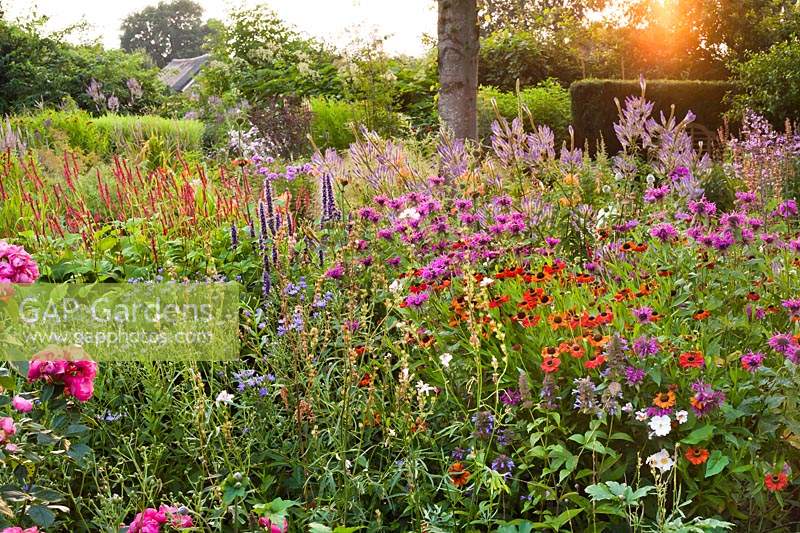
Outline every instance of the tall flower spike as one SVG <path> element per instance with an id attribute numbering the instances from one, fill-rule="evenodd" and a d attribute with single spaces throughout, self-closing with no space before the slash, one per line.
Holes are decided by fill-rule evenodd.
<path id="1" fill-rule="evenodd" d="M 270 180 L 265 178 L 263 182 L 263 196 L 266 208 L 266 212 L 267 220 L 271 234 L 274 236 L 276 232 L 275 217 L 271 184 Z"/>
<path id="2" fill-rule="evenodd" d="M 234 251 L 238 246 L 239 242 L 238 235 L 238 230 L 235 222 L 234 221 L 231 225 L 230 234 L 231 232 L 231 247 Z"/>

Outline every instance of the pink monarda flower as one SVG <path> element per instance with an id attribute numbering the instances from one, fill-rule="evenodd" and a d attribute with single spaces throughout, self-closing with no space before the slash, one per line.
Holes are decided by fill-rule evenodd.
<path id="1" fill-rule="evenodd" d="M 288 530 L 288 520 L 284 518 L 283 527 L 273 523 L 267 516 L 263 516 L 259 518 L 258 523 L 259 526 L 264 528 L 271 533 L 286 533 Z"/>
<path id="2" fill-rule="evenodd" d="M 16 433 L 16 427 L 13 418 L 9 417 L 0 417 L 0 443 L 4 443 L 12 436 Z"/>
<path id="3" fill-rule="evenodd" d="M 667 242 L 672 240 L 677 237 L 678 234 L 675 228 L 671 224 L 667 223 L 662 223 L 651 228 L 650 234 L 651 236 L 660 240 L 663 242 Z"/>
<path id="4" fill-rule="evenodd" d="M 12 407 L 19 412 L 24 413 L 30 412 L 33 408 L 33 402 L 22 397 L 23 396 L 15 395 L 12 400 Z"/>
<path id="5" fill-rule="evenodd" d="M 89 360 L 72 361 L 62 360 L 51 361 L 39 360 L 33 360 L 30 365 L 27 379 L 31 382 L 39 380 L 43 380 L 49 383 L 63 383 L 65 395 L 74 397 L 81 402 L 87 402 L 93 394 L 93 384 L 97 371 L 97 363 Z"/>
<path id="6" fill-rule="evenodd" d="M 37 264 L 31 256 L 23 247 L 9 244 L 5 240 L 0 240 L 0 284 L 5 283 L 12 283 L 29 284 L 34 282 L 40 276 Z"/>
<path id="7" fill-rule="evenodd" d="M 19 526 L 13 526 L 11 527 L 7 527 L 1 530 L 0 529 L 0 533 L 39 533 L 39 529 L 35 526 L 28 528 L 23 528 Z"/>

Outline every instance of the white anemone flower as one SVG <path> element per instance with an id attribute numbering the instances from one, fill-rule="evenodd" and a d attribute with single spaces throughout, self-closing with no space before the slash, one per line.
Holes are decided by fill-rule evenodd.
<path id="1" fill-rule="evenodd" d="M 665 436 L 669 434 L 671 430 L 671 418 L 667 415 L 658 415 L 651 418 L 649 422 L 649 426 L 653 433 L 657 436 L 661 437 Z"/>
<path id="2" fill-rule="evenodd" d="M 656 469 L 663 473 L 668 472 L 674 465 L 674 461 L 667 450 L 664 449 L 648 457 L 646 462 L 651 468 Z"/>

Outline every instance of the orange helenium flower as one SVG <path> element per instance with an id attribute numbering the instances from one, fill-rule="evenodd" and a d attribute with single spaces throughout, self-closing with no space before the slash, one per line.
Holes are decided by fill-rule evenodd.
<path id="1" fill-rule="evenodd" d="M 765 485 L 767 489 L 774 492 L 783 490 L 788 484 L 788 477 L 786 473 L 782 472 L 776 474 L 775 473 L 767 474 L 764 479 Z"/>
<path id="2" fill-rule="evenodd" d="M 683 369 L 690 368 L 702 368 L 705 364 L 703 356 L 701 352 L 697 351 L 689 351 L 691 352 L 686 352 L 680 355 L 679 360 L 679 364 Z"/>
<path id="3" fill-rule="evenodd" d="M 546 373 L 552 373 L 557 371 L 561 363 L 560 359 L 556 357 L 545 357 L 541 365 L 542 370 Z"/>
<path id="4" fill-rule="evenodd" d="M 694 465 L 698 465 L 702 464 L 706 462 L 709 456 L 709 451 L 703 448 L 693 447 L 689 447 L 686 452 L 685 456 L 688 461 Z"/>
<path id="5" fill-rule="evenodd" d="M 665 409 L 671 408 L 675 405 L 676 401 L 676 396 L 674 392 L 670 390 L 670 391 L 658 393 L 653 400 L 653 405 L 660 408 Z"/>
<path id="6" fill-rule="evenodd" d="M 468 481 L 470 476 L 470 472 L 466 469 L 462 463 L 456 461 L 449 469 L 450 478 L 452 482 L 455 486 L 460 487 L 464 486 Z"/>

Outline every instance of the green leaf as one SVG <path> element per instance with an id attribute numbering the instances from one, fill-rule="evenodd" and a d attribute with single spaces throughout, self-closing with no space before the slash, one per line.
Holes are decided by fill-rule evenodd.
<path id="1" fill-rule="evenodd" d="M 55 521 L 55 514 L 45 506 L 41 505 L 33 505 L 28 508 L 26 514 L 39 526 L 45 528 L 52 526 Z"/>
<path id="2" fill-rule="evenodd" d="M 562 526 L 572 520 L 572 519 L 583 511 L 582 509 L 570 509 L 561 513 L 558 517 L 548 520 L 548 523 L 552 525 L 556 531 L 560 530 Z"/>
<path id="3" fill-rule="evenodd" d="M 241 483 L 230 483 L 225 485 L 222 498 L 224 506 L 230 505 L 235 499 L 244 497 L 246 494 L 246 487 Z"/>
<path id="4" fill-rule="evenodd" d="M 615 497 L 605 484 L 594 484 L 585 488 L 585 492 L 591 496 L 594 501 L 598 501 L 612 499 Z"/>
<path id="5" fill-rule="evenodd" d="M 87 445 L 83 443 L 77 443 L 71 445 L 69 451 L 68 449 L 67 455 L 74 460 L 80 462 L 92 452 L 91 448 Z"/>
<path id="6" fill-rule="evenodd" d="M 705 476 L 707 478 L 711 477 L 721 472 L 730 462 L 730 460 L 728 456 L 722 454 L 722 452 L 718 450 L 714 450 L 710 455 L 707 464 Z"/>
<path id="7" fill-rule="evenodd" d="M 85 432 L 89 430 L 88 426 L 81 424 L 70 424 L 63 435 L 67 436 L 71 436 L 80 434 Z"/>
<path id="8" fill-rule="evenodd" d="M 694 445 L 709 440 L 713 435 L 716 426 L 710 425 L 705 425 L 705 426 L 698 428 L 693 431 L 686 437 L 680 442 L 690 445 Z"/>

